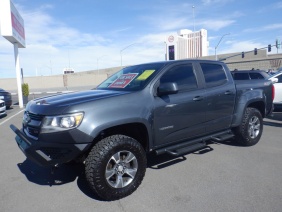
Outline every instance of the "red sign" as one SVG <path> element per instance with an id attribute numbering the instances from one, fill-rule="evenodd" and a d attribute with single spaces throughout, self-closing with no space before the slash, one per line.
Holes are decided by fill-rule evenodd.
<path id="1" fill-rule="evenodd" d="M 12 26 L 18 33 L 23 39 L 25 39 L 25 35 L 24 28 L 13 13 L 11 11 Z"/>
<path id="2" fill-rule="evenodd" d="M 175 41 L 174 40 L 174 35 L 173 37 L 172 35 L 168 37 L 168 41 L 171 42 Z"/>
<path id="3" fill-rule="evenodd" d="M 124 74 L 122 75 L 112 83 L 109 87 L 112 88 L 124 88 L 139 74 L 137 73 L 131 73 L 129 74 Z"/>

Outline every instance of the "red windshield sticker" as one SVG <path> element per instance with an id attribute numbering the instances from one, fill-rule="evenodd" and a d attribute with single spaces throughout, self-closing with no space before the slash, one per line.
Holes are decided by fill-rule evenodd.
<path id="1" fill-rule="evenodd" d="M 137 73 L 132 73 L 128 74 L 124 74 L 122 75 L 117 79 L 110 85 L 109 84 L 109 88 L 124 88 L 139 74 Z"/>

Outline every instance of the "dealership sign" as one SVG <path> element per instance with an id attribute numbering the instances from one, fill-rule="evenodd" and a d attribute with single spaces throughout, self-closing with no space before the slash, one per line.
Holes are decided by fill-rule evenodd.
<path id="1" fill-rule="evenodd" d="M 13 4 L 10 0 L 1 0 L 0 3 L 0 17 L 1 35 L 5 38 L 12 43 L 17 43 L 19 48 L 25 48 L 26 44 L 25 43 L 25 36 L 24 21 L 23 19 Z"/>

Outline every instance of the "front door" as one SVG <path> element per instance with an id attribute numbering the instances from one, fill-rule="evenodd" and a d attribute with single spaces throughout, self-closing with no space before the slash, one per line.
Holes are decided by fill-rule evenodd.
<path id="1" fill-rule="evenodd" d="M 199 136 L 205 133 L 205 128 L 203 123 L 205 122 L 205 110 L 206 110 L 204 89 L 199 86 L 192 63 L 188 64 L 174 66 L 165 73 L 160 79 L 160 83 L 165 83 L 172 82 L 177 83 L 178 87 L 179 93 L 155 97 L 154 124 L 154 146 L 159 147 L 169 143 L 175 142 Z"/>

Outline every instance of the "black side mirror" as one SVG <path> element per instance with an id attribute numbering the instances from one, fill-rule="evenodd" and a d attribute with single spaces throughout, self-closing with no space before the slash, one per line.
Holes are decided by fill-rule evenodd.
<path id="1" fill-rule="evenodd" d="M 171 94 L 176 94 L 178 92 L 178 88 L 177 83 L 171 82 L 169 83 L 161 83 L 158 88 L 158 96 L 166 95 Z"/>

